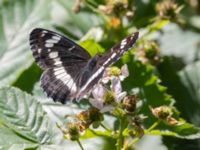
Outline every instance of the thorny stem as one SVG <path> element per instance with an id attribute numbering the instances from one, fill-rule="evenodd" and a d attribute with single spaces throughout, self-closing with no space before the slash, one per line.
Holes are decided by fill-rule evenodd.
<path id="1" fill-rule="evenodd" d="M 84 149 L 79 139 L 76 140 L 81 149 L 81 150 L 85 150 Z"/>

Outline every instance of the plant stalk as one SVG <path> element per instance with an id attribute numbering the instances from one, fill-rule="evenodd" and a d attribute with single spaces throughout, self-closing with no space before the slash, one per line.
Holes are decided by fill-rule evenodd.
<path id="1" fill-rule="evenodd" d="M 76 140 L 81 149 L 81 150 L 85 150 L 84 149 L 79 139 L 77 140 Z"/>
<path id="2" fill-rule="evenodd" d="M 123 134 L 124 128 L 124 122 L 125 122 L 124 118 L 121 118 L 120 121 L 119 134 L 117 144 L 117 150 L 121 150 L 124 144 L 124 138 Z"/>

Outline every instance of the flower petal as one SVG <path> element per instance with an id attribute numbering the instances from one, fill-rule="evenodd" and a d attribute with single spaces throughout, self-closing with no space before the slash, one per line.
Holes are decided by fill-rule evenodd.
<path id="1" fill-rule="evenodd" d="M 105 106 L 99 111 L 102 113 L 108 112 L 113 110 L 115 108 L 113 106 L 109 105 Z"/>
<path id="2" fill-rule="evenodd" d="M 103 102 L 102 101 L 90 98 L 89 100 L 90 104 L 100 110 L 103 108 Z"/>
<path id="3" fill-rule="evenodd" d="M 104 88 L 101 84 L 97 84 L 93 89 L 92 92 L 92 96 L 93 94 L 94 99 L 98 100 L 102 100 L 103 97 L 105 93 L 106 92 Z"/>
<path id="4" fill-rule="evenodd" d="M 101 80 L 102 83 L 107 84 L 109 82 L 110 78 L 111 77 L 106 76 L 108 77 L 103 77 Z"/>
<path id="5" fill-rule="evenodd" d="M 121 83 L 120 79 L 116 77 L 114 77 L 111 81 L 111 89 L 117 96 L 120 92 L 121 93 L 122 90 Z"/>
<path id="6" fill-rule="evenodd" d="M 122 102 L 121 101 L 127 94 L 127 92 L 123 92 L 119 94 L 118 94 L 116 98 L 117 103 L 118 102 Z"/>
<path id="7" fill-rule="evenodd" d="M 121 72 L 120 79 L 123 80 L 125 80 L 123 79 L 129 76 L 129 73 L 127 65 L 126 64 L 121 67 Z"/>

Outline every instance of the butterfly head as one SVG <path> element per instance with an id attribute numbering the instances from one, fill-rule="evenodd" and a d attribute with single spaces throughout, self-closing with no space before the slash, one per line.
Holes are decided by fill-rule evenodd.
<path id="1" fill-rule="evenodd" d="M 88 61 L 88 65 L 87 66 L 90 71 L 93 71 L 96 67 L 98 65 L 98 61 L 102 56 L 103 55 L 99 53 L 98 52 L 95 56 Z"/>

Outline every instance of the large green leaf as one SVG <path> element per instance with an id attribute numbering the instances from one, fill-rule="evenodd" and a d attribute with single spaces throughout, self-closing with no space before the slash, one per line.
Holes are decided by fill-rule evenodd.
<path id="1" fill-rule="evenodd" d="M 10 148 L 18 145 L 18 147 L 27 145 L 29 147 L 37 147 L 44 144 L 50 144 L 54 135 L 52 135 L 52 125 L 45 113 L 40 103 L 31 96 L 23 92 L 18 89 L 10 87 L 6 87 L 8 88 L 4 88 L 0 89 L 0 131 L 1 129 L 0 136 L 0 144 L 4 149 L 5 147 Z"/>
<path id="2" fill-rule="evenodd" d="M 181 29 L 178 25 L 171 23 L 167 25 L 162 29 L 163 32 L 159 34 L 158 33 L 157 39 L 160 45 L 161 51 L 161 52 L 163 55 L 174 56 L 177 58 L 181 58 L 184 62 L 185 63 L 191 63 L 196 57 L 196 52 L 200 38 L 199 34 L 196 32 L 195 32 L 188 30 Z M 179 62 L 180 64 L 180 59 Z"/>
<path id="3" fill-rule="evenodd" d="M 53 15 L 53 22 L 55 27 L 62 32 L 69 36 L 73 38 L 78 39 L 84 35 L 89 29 L 100 24 L 100 20 L 99 19 L 96 15 L 95 13 L 90 13 L 92 12 L 85 11 L 85 9 L 81 9 L 81 11 L 82 12 L 78 13 L 73 12 L 72 8 L 74 7 L 75 1 L 71 0 L 65 1 L 67 0 L 58 0 L 53 4 L 57 7 L 54 7 L 55 14 L 54 12 Z"/>
<path id="4" fill-rule="evenodd" d="M 1 62 L 0 71 L 0 85 L 1 87 L 6 85 L 11 84 L 19 77 L 21 73 L 31 65 L 33 61 L 29 46 L 29 34 L 32 29 L 37 26 L 46 27 L 50 17 L 50 5 L 51 0 L 22 0 L 14 1 L 10 0 L 8 1 L 2 1 L 0 8 L 0 43 L 1 47 L 0 52 L 0 64 Z M 43 11 L 44 9 L 45 7 L 45 11 Z"/>
<path id="5" fill-rule="evenodd" d="M 199 98 L 198 94 L 199 89 L 198 86 L 199 82 L 198 78 L 199 74 L 199 62 L 191 64 L 186 67 L 178 74 L 175 69 L 169 57 L 166 57 L 163 61 L 158 67 L 159 73 L 162 80 L 162 83 L 168 87 L 168 92 L 174 97 L 176 101 L 175 105 L 181 113 L 180 115 L 189 122 L 193 123 L 194 125 L 199 126 Z M 199 136 L 197 131 L 196 135 L 194 130 L 191 132 L 191 129 L 187 128 L 184 129 L 185 126 L 181 127 L 180 125 L 180 129 L 183 129 L 187 132 L 183 132 L 184 133 L 190 132 L 191 134 L 193 131 L 193 135 L 192 133 L 191 136 L 186 137 L 189 138 L 195 138 Z M 179 141 L 181 140 L 175 142 L 180 143 L 184 143 L 181 145 L 187 146 L 185 145 L 190 145 L 192 141 Z M 193 145 L 198 146 L 197 141 L 193 141 Z M 194 128 L 196 127 L 191 127 Z M 182 130 L 177 130 L 180 131 Z M 174 138 L 173 141 L 175 140 Z"/>
<path id="6" fill-rule="evenodd" d="M 194 122 L 192 121 L 194 118 L 198 118 L 198 112 L 196 117 L 194 115 L 199 111 L 198 98 L 196 94 L 194 95 L 195 94 L 190 91 L 194 92 L 199 90 L 194 88 L 191 89 L 191 86 L 193 86 L 193 83 L 198 84 L 198 80 L 190 76 L 194 76 L 197 72 L 198 74 L 198 69 L 194 67 L 197 66 L 194 64 L 190 65 L 181 71 L 179 76 L 175 69 L 175 68 L 172 63 L 170 58 L 169 57 L 165 57 L 162 63 L 158 65 L 158 69 L 160 76 L 162 80 L 162 83 L 168 87 L 168 91 L 176 100 L 175 106 L 181 111 L 181 116 L 190 121 Z M 188 77 L 189 75 L 189 79 Z M 184 82 L 183 80 L 184 78 Z"/>
<path id="7" fill-rule="evenodd" d="M 179 74 L 180 80 L 182 84 L 185 88 L 189 96 L 188 99 L 184 99 L 184 104 L 183 108 L 187 110 L 189 115 L 190 121 L 197 125 L 199 125 L 200 121 L 200 109 L 199 111 L 200 103 L 200 69 L 199 71 L 200 65 L 200 61 L 194 63 L 190 65 L 189 65 L 182 70 Z"/>

